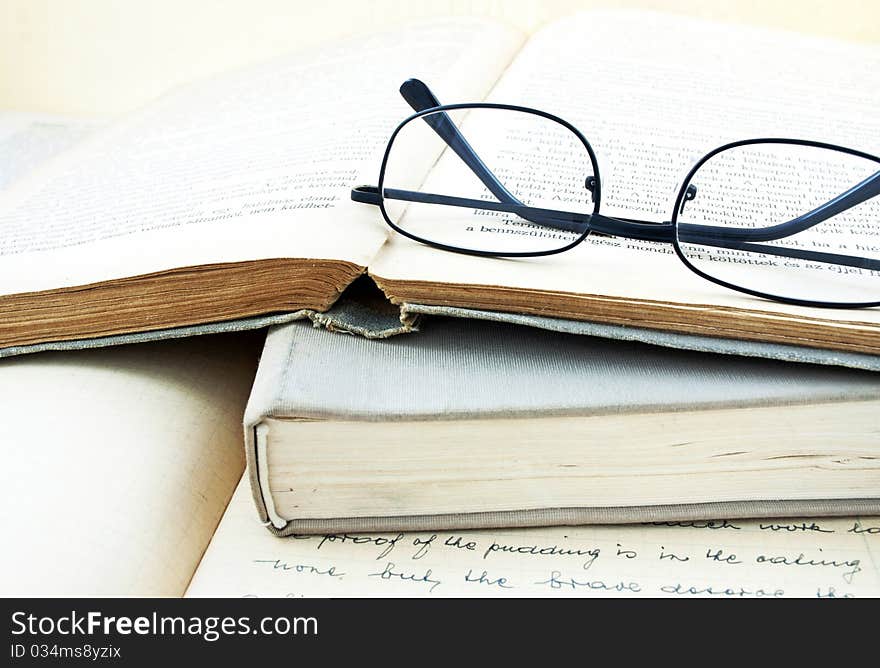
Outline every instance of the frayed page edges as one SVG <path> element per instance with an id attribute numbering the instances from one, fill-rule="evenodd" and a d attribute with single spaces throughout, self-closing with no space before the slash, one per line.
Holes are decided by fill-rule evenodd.
<path id="1" fill-rule="evenodd" d="M 360 335 L 370 339 L 381 339 L 418 330 L 419 315 L 415 313 L 407 313 L 399 306 L 392 304 L 371 278 L 366 275 L 362 275 L 348 286 L 330 309 L 322 313 L 314 312 L 309 316 L 317 326 L 322 326 L 331 331 L 341 332 Z"/>
<path id="2" fill-rule="evenodd" d="M 380 339 L 417 330 L 419 316 L 415 313 L 404 313 L 401 308 L 392 304 L 369 278 L 361 276 L 345 289 L 332 307 L 323 313 L 309 309 L 210 323 L 100 337 L 14 346 L 0 348 L 0 359 L 14 356 L 47 351 L 60 351 L 88 349 L 189 337 L 260 329 L 304 319 L 310 319 L 316 327 L 323 327 L 331 331 L 360 335 L 372 339 Z"/>

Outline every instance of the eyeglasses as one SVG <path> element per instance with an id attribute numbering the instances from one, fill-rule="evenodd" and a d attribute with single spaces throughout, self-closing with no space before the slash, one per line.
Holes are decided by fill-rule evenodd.
<path id="1" fill-rule="evenodd" d="M 656 222 L 600 215 L 601 183 L 596 154 L 585 137 L 569 122 L 543 111 L 514 105 L 483 103 L 442 105 L 424 83 L 411 78 L 399 90 L 416 113 L 403 121 L 392 134 L 383 157 L 378 185 L 353 188 L 352 200 L 379 206 L 386 221 L 396 231 L 419 242 L 447 251 L 494 257 L 534 257 L 568 251 L 588 238 L 600 245 L 623 245 L 622 239 L 669 244 L 687 268 L 714 283 L 755 296 L 798 305 L 847 308 L 880 306 L 880 158 L 860 151 L 815 141 L 772 138 L 752 139 L 726 144 L 708 153 L 690 169 L 676 195 L 668 222 Z"/>

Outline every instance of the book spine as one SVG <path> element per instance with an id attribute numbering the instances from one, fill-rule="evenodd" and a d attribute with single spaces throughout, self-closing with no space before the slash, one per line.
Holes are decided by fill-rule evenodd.
<path id="1" fill-rule="evenodd" d="M 244 435 L 247 463 L 247 470 L 253 496 L 261 521 L 270 524 L 270 513 L 275 519 L 275 526 L 278 525 L 277 515 L 273 511 L 271 497 L 266 484 L 265 435 L 260 433 L 264 418 L 278 414 L 283 415 L 283 407 L 279 399 L 279 393 L 286 384 L 286 376 L 292 367 L 291 358 L 296 352 L 297 347 L 294 342 L 295 327 L 272 327 L 268 333 L 244 416 Z"/>

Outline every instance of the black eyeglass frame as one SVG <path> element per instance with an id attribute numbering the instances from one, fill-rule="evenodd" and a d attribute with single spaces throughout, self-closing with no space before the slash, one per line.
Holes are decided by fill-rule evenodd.
<path id="1" fill-rule="evenodd" d="M 842 309 L 880 306 L 880 301 L 862 302 L 833 302 L 792 298 L 743 287 L 713 276 L 694 266 L 682 250 L 678 232 L 680 225 L 713 230 L 705 234 L 727 234 L 731 237 L 722 246 L 806 259 L 847 264 L 880 271 L 880 261 L 772 246 L 757 247 L 749 242 L 772 228 L 735 228 L 721 232 L 717 227 L 678 223 L 683 204 L 689 199 L 690 180 L 706 162 L 720 153 L 737 147 L 762 144 L 798 145 L 835 151 L 876 162 L 879 171 L 839 197 L 796 219 L 773 227 L 780 228 L 813 215 L 822 216 L 825 208 L 842 201 L 844 210 L 880 193 L 880 158 L 859 150 L 817 141 L 786 138 L 760 138 L 741 140 L 717 147 L 699 159 L 687 173 L 675 198 L 670 221 L 661 222 L 603 216 L 599 212 L 601 201 L 601 178 L 596 154 L 586 137 L 571 123 L 551 113 L 524 106 L 484 102 L 441 105 L 422 81 L 410 79 L 401 88 L 401 93 L 416 111 L 397 126 L 390 137 L 383 156 L 377 186 L 360 186 L 352 189 L 351 198 L 359 202 L 378 205 L 387 224 L 398 233 L 415 241 L 441 250 L 477 256 L 518 258 L 547 256 L 568 251 L 584 241 L 592 231 L 623 238 L 672 244 L 677 257 L 693 272 L 712 283 L 749 295 L 793 305 Z M 493 109 L 531 114 L 559 124 L 575 135 L 587 151 L 593 170 L 593 185 L 586 188 L 592 193 L 593 210 L 590 214 L 547 210 L 519 204 L 509 204 L 400 191 L 407 194 L 399 199 L 515 213 L 528 220 L 538 218 L 540 224 L 576 232 L 571 227 L 581 225 L 583 232 L 569 244 L 548 250 L 517 252 L 494 252 L 443 244 L 411 233 L 395 224 L 385 206 L 385 181 L 387 165 L 395 140 L 402 129 L 416 119 L 435 116 L 453 126 L 444 112 L 469 109 Z M 464 138 L 454 129 L 462 145 L 457 148 L 444 136 L 446 143 L 468 162 L 468 158 L 478 163 L 503 191 L 502 186 L 486 168 Z M 846 197 L 859 188 L 863 189 L 862 198 L 846 205 Z M 818 224 L 829 215 L 794 232 Z M 469 165 L 476 173 L 479 167 Z"/>
<path id="2" fill-rule="evenodd" d="M 859 150 L 828 143 L 810 140 L 787 138 L 755 138 L 733 142 L 717 147 L 698 160 L 686 175 L 676 197 L 670 223 L 674 230 L 679 226 L 678 219 L 688 186 L 694 176 L 703 165 L 715 156 L 727 150 L 744 146 L 764 144 L 773 144 L 796 145 L 831 150 L 876 162 L 880 167 L 880 158 Z M 673 234 L 672 244 L 677 255 L 689 269 L 703 278 L 724 287 L 753 296 L 799 306 L 845 309 L 856 308 L 867 308 L 880 306 L 880 301 L 858 302 L 831 302 L 819 300 L 807 300 L 790 298 L 739 286 L 708 274 L 695 266 L 687 257 L 681 248 L 678 234 Z M 805 252 L 801 259 L 809 259 L 810 255 L 821 259 L 824 253 Z M 880 185 L 880 170 L 871 177 Z"/>

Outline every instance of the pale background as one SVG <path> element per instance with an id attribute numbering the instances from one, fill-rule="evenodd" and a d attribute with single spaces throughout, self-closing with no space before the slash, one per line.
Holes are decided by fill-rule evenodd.
<path id="1" fill-rule="evenodd" d="M 154 0 L 140 2 L 119 0 L 0 0 L 0 109 L 79 113 L 83 114 L 116 113 L 138 107 L 173 86 L 212 73 L 297 50 L 336 37 L 382 28 L 417 18 L 445 15 L 478 15 L 495 17 L 527 30 L 581 8 L 606 7 L 639 7 L 767 26 L 880 44 L 880 2 L 874 0 L 559 0 L 534 1 L 466 0 Z"/>

